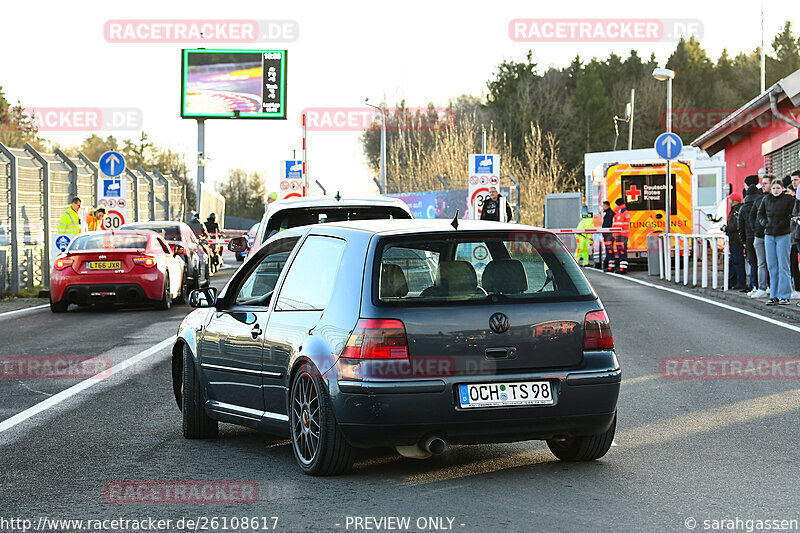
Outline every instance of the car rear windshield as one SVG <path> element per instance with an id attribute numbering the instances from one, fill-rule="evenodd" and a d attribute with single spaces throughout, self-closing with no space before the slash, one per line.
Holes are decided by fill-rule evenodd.
<path id="1" fill-rule="evenodd" d="M 379 246 L 376 254 L 375 299 L 384 304 L 405 305 L 438 305 L 450 303 L 487 303 L 548 300 L 592 299 L 596 297 L 588 282 L 570 254 L 557 237 L 547 233 L 528 231 L 519 231 L 510 233 L 467 233 L 440 235 L 417 235 L 384 239 Z"/>
<path id="2" fill-rule="evenodd" d="M 281 210 L 269 219 L 264 241 L 276 232 L 296 227 L 321 223 L 380 219 L 408 219 L 412 217 L 403 209 L 396 207 L 370 206 L 356 206 L 338 207 L 333 206 L 329 207 L 300 208 Z"/>
<path id="3" fill-rule="evenodd" d="M 144 249 L 147 245 L 147 237 L 143 235 L 119 234 L 102 233 L 104 234 L 78 236 L 72 244 L 69 251 L 74 251 L 98 249 L 124 248 L 129 249 Z"/>
<path id="4" fill-rule="evenodd" d="M 120 229 L 128 229 L 147 230 L 154 231 L 160 235 L 165 241 L 181 241 L 182 239 L 180 228 L 177 226 L 151 226 L 137 225 L 130 227 L 123 227 Z"/>

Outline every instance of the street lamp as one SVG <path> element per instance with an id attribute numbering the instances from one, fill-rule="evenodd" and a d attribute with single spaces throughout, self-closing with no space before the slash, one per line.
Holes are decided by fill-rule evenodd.
<path id="1" fill-rule="evenodd" d="M 380 107 L 368 103 L 368 98 L 365 98 L 364 103 L 368 106 L 378 110 L 381 114 L 382 117 L 381 122 L 380 156 L 380 183 L 379 188 L 381 194 L 386 194 L 386 115 L 384 110 Z"/>
<path id="2" fill-rule="evenodd" d="M 659 81 L 667 81 L 666 130 L 668 133 L 672 133 L 672 81 L 675 75 L 674 71 L 664 68 L 655 68 L 652 74 L 655 79 Z M 671 206 L 671 160 L 668 159 L 666 169 L 666 184 L 665 197 L 666 201 L 665 212 L 666 217 L 665 228 L 665 234 L 670 234 Z"/>

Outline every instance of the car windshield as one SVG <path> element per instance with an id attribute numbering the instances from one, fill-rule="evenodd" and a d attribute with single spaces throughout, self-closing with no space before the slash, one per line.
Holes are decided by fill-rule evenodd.
<path id="1" fill-rule="evenodd" d="M 349 206 L 343 207 L 330 206 L 326 207 L 300 208 L 283 210 L 276 213 L 270 219 L 266 229 L 265 239 L 277 232 L 296 227 L 321 223 L 381 219 L 407 219 L 412 218 L 406 211 L 398 207 L 370 206 Z"/>
<path id="2" fill-rule="evenodd" d="M 182 239 L 180 227 L 176 226 L 161 226 L 155 225 L 153 226 L 138 225 L 134 226 L 124 227 L 120 229 L 127 229 L 148 230 L 156 232 L 166 241 L 181 241 Z"/>
<path id="3" fill-rule="evenodd" d="M 376 261 L 377 296 L 379 301 L 392 304 L 407 305 L 453 302 L 484 302 L 488 303 L 548 299 L 594 299 L 594 294 L 583 274 L 569 253 L 555 236 L 547 233 L 524 231 L 510 233 L 474 234 L 464 233 L 457 236 L 432 236 L 418 235 L 389 239 L 379 248 Z"/>
<path id="4" fill-rule="evenodd" d="M 111 249 L 115 248 L 134 249 L 144 249 L 147 245 L 147 238 L 145 235 L 127 234 L 120 234 L 102 233 L 104 234 L 86 235 L 82 235 L 77 237 L 70 247 L 70 251 L 75 251 L 97 249 Z"/>

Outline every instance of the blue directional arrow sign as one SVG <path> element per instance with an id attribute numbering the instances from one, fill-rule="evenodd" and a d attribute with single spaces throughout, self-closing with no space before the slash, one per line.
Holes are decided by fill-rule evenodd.
<path id="1" fill-rule="evenodd" d="M 655 149 L 657 153 L 662 159 L 671 160 L 677 158 L 681 151 L 683 146 L 680 137 L 674 133 L 665 132 L 658 136 L 655 142 Z"/>
<path id="2" fill-rule="evenodd" d="M 120 175 L 125 169 L 126 165 L 125 158 L 119 153 L 115 151 L 107 151 L 100 156 L 99 161 L 100 170 L 108 177 L 115 177 Z"/>

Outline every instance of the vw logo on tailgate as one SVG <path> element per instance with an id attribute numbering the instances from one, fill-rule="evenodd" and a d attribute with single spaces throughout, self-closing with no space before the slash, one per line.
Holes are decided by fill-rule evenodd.
<path id="1" fill-rule="evenodd" d="M 508 318 L 505 314 L 497 312 L 491 315 L 489 322 L 490 327 L 492 331 L 499 334 L 506 332 L 509 328 L 509 322 Z"/>

